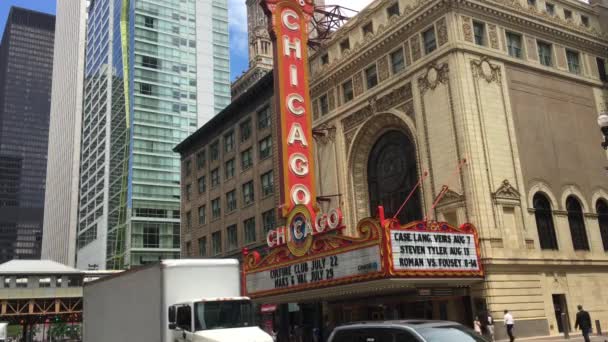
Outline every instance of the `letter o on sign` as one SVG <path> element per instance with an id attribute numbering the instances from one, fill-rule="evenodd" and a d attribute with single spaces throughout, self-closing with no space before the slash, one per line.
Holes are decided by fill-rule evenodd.
<path id="1" fill-rule="evenodd" d="M 306 176 L 309 172 L 309 168 L 308 161 L 305 155 L 299 153 L 295 153 L 290 156 L 289 161 L 289 165 L 292 172 L 296 175 L 300 177 Z"/>
<path id="2" fill-rule="evenodd" d="M 297 184 L 292 187 L 291 192 L 292 202 L 297 205 L 301 204 L 303 205 L 307 205 L 309 204 L 311 200 L 311 196 L 310 192 L 306 186 L 301 184 Z"/>
<path id="3" fill-rule="evenodd" d="M 343 218 L 342 214 L 340 210 L 335 208 L 331 210 L 327 216 L 327 221 L 330 228 L 331 229 L 335 229 L 339 227 L 341 223 Z"/>

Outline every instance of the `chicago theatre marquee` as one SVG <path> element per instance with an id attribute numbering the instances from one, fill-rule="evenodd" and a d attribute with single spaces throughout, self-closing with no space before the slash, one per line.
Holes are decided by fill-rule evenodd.
<path id="1" fill-rule="evenodd" d="M 275 41 L 275 97 L 278 119 L 281 210 L 286 224 L 267 233 L 268 252 L 244 252 L 243 289 L 258 302 L 270 304 L 300 303 L 300 315 L 336 323 L 367 319 L 424 318 L 447 319 L 468 323 L 476 312 L 487 309 L 500 325 L 503 309 L 511 310 L 518 321 L 518 336 L 559 334 L 564 328 L 557 318 L 563 312 L 573 326 L 577 303 L 583 305 L 604 327 L 608 325 L 608 180 L 604 170 L 606 156 L 600 145 L 602 138 L 595 119 L 608 107 L 608 0 L 579 1 L 575 0 L 376 0 L 333 34 L 316 50 L 307 49 L 305 28 L 312 13 L 312 3 L 292 0 L 266 0 L 265 7 Z M 281 320 L 292 319 L 293 313 L 280 313 Z"/>

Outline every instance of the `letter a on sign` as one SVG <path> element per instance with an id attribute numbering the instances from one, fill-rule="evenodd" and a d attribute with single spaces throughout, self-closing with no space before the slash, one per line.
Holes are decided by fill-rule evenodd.
<path id="1" fill-rule="evenodd" d="M 261 5 L 269 20 L 269 28 L 273 42 L 274 53 L 275 111 L 279 117 L 277 130 L 280 172 L 281 176 L 280 189 L 280 196 L 283 210 L 282 215 L 286 218 L 296 206 L 305 206 L 313 223 L 317 209 L 315 189 L 314 160 L 312 150 L 312 125 L 308 75 L 308 26 L 314 12 L 314 6 L 312 0 L 263 0 Z"/>

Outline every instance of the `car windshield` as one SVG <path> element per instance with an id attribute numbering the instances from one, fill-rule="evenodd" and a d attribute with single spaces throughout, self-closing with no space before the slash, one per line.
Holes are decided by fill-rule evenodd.
<path id="1" fill-rule="evenodd" d="M 488 341 L 476 333 L 472 330 L 462 326 L 452 325 L 454 326 L 444 326 L 424 328 L 415 329 L 423 337 L 426 342 L 443 342 L 447 341 L 454 342 L 486 342 Z"/>
<path id="2" fill-rule="evenodd" d="M 242 300 L 240 301 L 215 301 L 199 302 L 195 303 L 195 327 L 197 331 L 206 330 L 232 328 L 254 326 L 252 305 L 250 301 Z"/>

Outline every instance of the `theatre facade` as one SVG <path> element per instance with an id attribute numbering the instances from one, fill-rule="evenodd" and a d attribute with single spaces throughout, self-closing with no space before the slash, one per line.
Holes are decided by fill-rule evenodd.
<path id="1" fill-rule="evenodd" d="M 599 113 L 607 110 L 608 1 L 591 0 L 589 4 L 574 0 L 401 0 L 397 1 L 377 0 L 339 29 L 318 50 L 308 54 L 292 45 L 299 32 L 275 33 L 275 110 L 280 117 L 276 160 L 280 173 L 283 226 L 267 233 L 267 251 L 246 252 L 243 261 L 243 289 L 258 302 L 271 306 L 276 321 L 328 323 L 337 324 L 350 321 L 410 318 L 449 319 L 469 324 L 476 313 L 488 310 L 500 326 L 503 310 L 509 309 L 516 319 L 518 336 L 558 335 L 564 328 L 560 316 L 573 328 L 576 305 L 582 304 L 603 327 L 608 327 L 608 191 L 606 152 L 601 147 L 602 136 L 596 122 Z M 273 24 L 290 31 L 306 10 L 280 15 Z M 267 13 L 285 8 L 268 0 L 273 6 Z"/>

